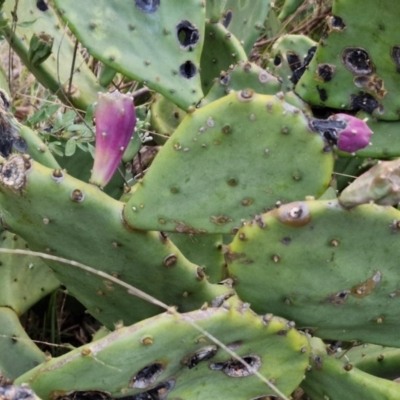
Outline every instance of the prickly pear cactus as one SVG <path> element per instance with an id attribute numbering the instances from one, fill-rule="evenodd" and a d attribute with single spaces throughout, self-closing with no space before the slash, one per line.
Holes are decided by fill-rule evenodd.
<path id="1" fill-rule="evenodd" d="M 344 0 L 334 0 L 332 14 L 328 22 L 328 37 L 321 39 L 314 57 L 296 87 L 296 91 L 302 99 L 314 105 L 349 110 L 364 110 L 380 119 L 389 120 L 396 120 L 400 119 L 398 111 L 400 104 L 397 81 L 400 67 L 400 49 L 398 36 L 392 34 L 397 30 L 398 10 L 396 4 L 389 0 L 380 3 L 378 12 L 375 0 L 356 0 L 352 1 Z"/>
<path id="2" fill-rule="evenodd" d="M 224 27 L 238 39 L 242 45 L 247 55 L 249 55 L 255 42 L 265 28 L 264 24 L 271 6 L 271 0 L 243 0 L 239 1 L 235 0 L 227 0 L 225 3 L 223 12 L 220 18 L 220 20 Z M 208 5 L 209 1 L 207 1 L 207 17 L 211 18 Z"/>
<path id="3" fill-rule="evenodd" d="M 154 101 L 151 106 L 151 116 L 150 118 L 152 129 L 156 131 L 159 134 L 153 135 L 155 141 L 160 144 L 164 144 L 169 137 L 175 130 L 186 115 L 186 113 L 172 102 L 165 97 L 161 95 L 155 96 Z"/>
<path id="4" fill-rule="evenodd" d="M 207 22 L 205 28 L 205 35 L 204 50 L 201 59 L 201 75 L 203 91 L 206 95 L 212 86 L 214 79 L 219 79 L 221 74 L 223 74 L 230 66 L 242 61 L 247 61 L 247 56 L 243 48 L 237 38 L 231 33 L 220 23 Z"/>
<path id="5" fill-rule="evenodd" d="M 281 84 L 277 78 L 256 64 L 242 61 L 235 65 L 230 66 L 228 70 L 223 72 L 219 78 L 215 80 L 211 88 L 200 104 L 200 106 L 204 106 L 228 94 L 232 91 L 239 91 L 245 89 L 250 89 L 259 94 L 268 94 L 272 95 L 280 92 Z"/>
<path id="6" fill-rule="evenodd" d="M 163 233 L 151 232 L 139 232 L 131 229 L 121 217 L 125 204 L 112 199 L 96 187 L 73 178 L 60 170 L 51 170 L 23 156 L 15 155 L 3 163 L 0 174 L 0 211 L 3 215 L 5 225 L 29 242 L 30 249 L 74 260 L 103 271 L 154 296 L 164 302 L 178 306 L 180 310 L 187 311 L 199 308 L 206 302 L 227 293 L 229 289 L 219 285 L 212 285 L 206 280 L 203 268 L 189 262 L 175 245 Z M 46 261 L 56 276 L 78 300 L 82 302 L 97 319 L 110 328 L 121 319 L 126 325 L 156 314 L 161 311 L 159 307 L 141 300 L 133 298 L 125 289 L 104 278 L 52 261 Z M 29 211 L 25 208 L 29 200 Z M 73 236 L 65 232 L 74 232 Z M 150 276 L 158 277 L 150 280 Z"/>
<path id="7" fill-rule="evenodd" d="M 251 223 L 240 229 L 229 246 L 228 267 L 231 276 L 236 282 L 235 288 L 239 296 L 249 301 L 256 312 L 270 312 L 296 321 L 298 325 L 319 333 L 318 337 L 349 341 L 356 340 L 398 347 L 398 296 L 399 290 L 397 282 L 398 268 L 397 256 L 400 213 L 395 208 L 366 204 L 350 210 L 342 208 L 336 200 L 297 202 L 285 205 L 266 214 L 259 216 Z"/>
<path id="8" fill-rule="evenodd" d="M 345 359 L 341 361 L 331 356 L 327 355 L 322 341 L 316 337 L 312 339 L 311 369 L 306 373 L 306 377 L 301 386 L 309 397 L 315 400 L 326 400 L 324 399 L 339 400 L 348 398 L 349 393 L 355 398 L 370 400 L 394 400 L 399 398 L 400 394 L 400 388 L 399 384 L 391 381 L 373 376 L 358 369 Z"/>
<path id="9" fill-rule="evenodd" d="M 199 69 L 200 59 L 204 38 L 205 4 L 198 0 L 188 0 L 184 2 L 177 0 L 170 1 L 166 4 L 156 1 L 137 0 L 128 2 L 89 0 L 84 2 L 77 9 L 75 0 L 59 0 L 55 2 L 64 20 L 68 22 L 68 26 L 90 53 L 105 64 L 159 92 L 183 109 L 187 109 L 197 103 L 202 97 Z"/>
<path id="10" fill-rule="evenodd" d="M 293 323 L 269 315 L 262 317 L 255 314 L 244 305 L 232 307 L 209 308 L 178 316 L 166 313 L 125 328 L 121 328 L 101 339 L 46 362 L 18 378 L 15 384 L 28 383 L 37 395 L 45 399 L 62 397 L 74 393 L 96 391 L 110 397 L 138 399 L 152 398 L 195 398 L 200 399 L 223 398 L 235 399 L 252 398 L 276 394 L 254 374 L 255 370 L 269 380 L 284 394 L 289 395 L 301 381 L 308 363 L 309 349 L 308 339 L 293 327 Z M 190 320 L 212 335 L 218 338 L 251 366 L 253 370 L 247 368 L 190 325 Z"/>
<path id="11" fill-rule="evenodd" d="M 281 78 L 282 82 L 282 90 L 286 92 L 292 90 L 297 82 L 300 74 L 304 72 L 305 68 L 303 65 L 304 61 L 311 50 L 316 47 L 316 42 L 304 35 L 283 35 L 273 45 L 268 64 L 268 70 L 273 74 Z"/>
<path id="12" fill-rule="evenodd" d="M 15 379 L 19 376 L 30 370 L 45 361 L 45 355 L 29 337 L 23 328 L 15 312 L 8 307 L 0 307 L 0 370 L 5 377 L 11 380 Z"/>
<path id="13" fill-rule="evenodd" d="M 29 309 L 35 303 L 58 287 L 59 283 L 50 269 L 37 257 L 8 254 L 0 254 L 0 280 L 2 288 L 0 292 L 0 307 L 9 307 L 19 316 Z M 7 249 L 26 249 L 29 245 L 17 235 L 3 230 L 0 234 L 0 248 Z"/>
<path id="14" fill-rule="evenodd" d="M 158 154 L 149 171 L 135 189 L 124 210 L 124 216 L 131 227 L 147 230 L 158 230 L 185 233 L 230 233 L 237 230 L 242 222 L 282 202 L 287 202 L 307 196 L 319 196 L 324 192 L 330 181 L 334 158 L 320 136 L 310 131 L 307 118 L 296 108 L 283 101 L 281 96 L 276 97 L 256 94 L 249 90 L 243 90 L 228 95 L 188 115 Z M 228 156 L 229 162 L 224 162 Z"/>
<path id="15" fill-rule="evenodd" d="M 400 349 L 369 344 L 362 344 L 336 354 L 336 358 L 341 359 L 345 358 L 348 362 L 363 371 L 372 375 L 390 380 L 396 380 L 397 382 L 400 377 L 399 369 Z"/>

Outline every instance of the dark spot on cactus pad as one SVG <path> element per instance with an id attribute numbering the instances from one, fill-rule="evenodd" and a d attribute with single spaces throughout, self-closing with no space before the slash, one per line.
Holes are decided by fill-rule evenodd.
<path id="1" fill-rule="evenodd" d="M 225 86 L 229 84 L 230 80 L 230 75 L 223 71 L 222 70 L 220 77 L 220 81 L 221 85 L 224 85 Z"/>
<path id="2" fill-rule="evenodd" d="M 304 58 L 303 62 L 299 67 L 294 70 L 292 75 L 290 79 L 292 83 L 296 84 L 298 82 L 305 71 L 307 67 L 311 61 L 316 51 L 317 48 L 318 47 L 314 46 L 309 49 L 307 54 Z"/>
<path id="3" fill-rule="evenodd" d="M 281 239 L 281 243 L 285 245 L 289 245 L 291 242 L 291 238 L 289 237 L 285 237 Z"/>
<path id="4" fill-rule="evenodd" d="M 381 281 L 382 275 L 380 271 L 376 271 L 372 277 L 368 279 L 364 282 L 358 285 L 354 286 L 351 290 L 351 294 L 356 297 L 361 298 L 365 297 L 371 294 L 372 292 L 380 281 Z"/>
<path id="5" fill-rule="evenodd" d="M 318 84 L 316 87 L 317 90 L 321 101 L 324 102 L 328 99 L 328 96 L 326 90 L 324 88 L 320 88 Z"/>
<path id="6" fill-rule="evenodd" d="M 346 48 L 342 53 L 342 61 L 346 68 L 351 72 L 358 75 L 367 75 L 372 73 L 374 68 L 369 55 L 365 49 L 359 48 Z"/>
<path id="7" fill-rule="evenodd" d="M 397 68 L 397 72 L 400 72 L 400 46 L 393 46 L 391 50 L 391 57 L 394 62 L 395 63 Z"/>
<path id="8" fill-rule="evenodd" d="M 350 291 L 348 290 L 343 290 L 341 291 L 330 295 L 326 298 L 325 302 L 330 303 L 334 305 L 344 305 L 347 300 L 350 293 Z"/>
<path id="9" fill-rule="evenodd" d="M 108 392 L 96 391 L 76 391 L 65 393 L 57 391 L 52 393 L 51 396 L 54 400 L 111 400 L 112 396 Z M 62 393 L 61 395 L 59 394 Z"/>
<path id="10" fill-rule="evenodd" d="M 195 76 L 197 71 L 195 64 L 188 60 L 179 67 L 180 74 L 184 77 L 184 78 L 189 79 Z"/>
<path id="11" fill-rule="evenodd" d="M 374 93 L 375 94 L 377 98 L 381 99 L 385 96 L 387 92 L 384 87 L 384 82 L 380 77 L 375 74 L 367 76 L 364 75 L 354 77 L 354 82 L 356 86 L 360 87 L 365 88 L 369 91 Z"/>
<path id="12" fill-rule="evenodd" d="M 346 123 L 341 120 L 332 120 L 334 119 L 326 120 L 315 119 L 310 121 L 310 127 L 313 131 L 317 132 L 324 138 L 332 145 L 336 145 L 338 138 L 338 132 L 346 128 Z"/>
<path id="13" fill-rule="evenodd" d="M 195 367 L 196 366 L 202 361 L 206 361 L 214 357 L 218 350 L 218 347 L 215 345 L 210 345 L 205 347 L 204 347 L 185 357 L 181 360 L 181 364 L 186 366 L 190 369 Z"/>
<path id="14" fill-rule="evenodd" d="M 322 370 L 323 365 L 323 361 L 322 357 L 318 356 L 313 356 L 312 358 L 315 364 L 316 369 L 318 370 Z"/>
<path id="15" fill-rule="evenodd" d="M 210 221 L 214 223 L 215 224 L 220 226 L 233 221 L 232 219 L 225 215 L 220 215 L 218 216 L 211 216 Z"/>
<path id="16" fill-rule="evenodd" d="M 156 381 L 157 378 L 161 375 L 165 368 L 162 363 L 157 362 L 146 366 L 136 373 L 130 382 L 129 387 L 142 389 L 147 387 Z"/>
<path id="17" fill-rule="evenodd" d="M 379 107 L 379 104 L 377 100 L 371 95 L 367 93 L 361 92 L 359 95 L 355 96 L 356 95 L 351 95 L 351 99 L 350 104 L 352 109 L 356 111 L 361 110 L 363 110 L 369 113 L 372 113 L 375 109 Z"/>
<path id="18" fill-rule="evenodd" d="M 42 0 L 38 0 L 36 3 L 37 8 L 41 11 L 47 11 L 49 7 L 48 6 L 46 2 L 47 1 Z"/>
<path id="19" fill-rule="evenodd" d="M 177 37 L 180 45 L 182 49 L 191 51 L 195 45 L 199 42 L 199 31 L 197 27 L 196 27 L 190 22 L 186 20 L 181 20 L 176 27 Z"/>
<path id="20" fill-rule="evenodd" d="M 226 29 L 229 26 L 232 20 L 233 14 L 232 10 L 227 10 L 224 15 L 222 20 L 222 24 Z"/>
<path id="21" fill-rule="evenodd" d="M 175 379 L 170 379 L 145 392 L 140 393 L 132 396 L 128 396 L 119 398 L 119 400 L 167 400 L 169 392 L 172 390 L 175 385 Z"/>
<path id="22" fill-rule="evenodd" d="M 281 64 L 282 60 L 280 55 L 276 55 L 274 58 L 274 61 L 273 62 L 275 66 L 279 66 Z"/>
<path id="23" fill-rule="evenodd" d="M 330 19 L 330 24 L 332 29 L 339 30 L 343 30 L 347 27 L 346 26 L 342 18 L 338 16 L 332 16 Z"/>
<path id="24" fill-rule="evenodd" d="M 135 0 L 135 6 L 140 10 L 145 13 L 152 13 L 156 11 L 160 5 L 160 0 Z"/>
<path id="25" fill-rule="evenodd" d="M 301 66 L 301 61 L 298 55 L 294 53 L 287 53 L 287 59 L 290 70 L 293 72 L 298 68 Z"/>
<path id="26" fill-rule="evenodd" d="M 316 70 L 317 77 L 321 79 L 325 82 L 329 82 L 332 78 L 334 73 L 335 66 L 334 65 L 326 64 L 319 64 L 317 67 L 317 72 Z"/>
<path id="27" fill-rule="evenodd" d="M 252 370 L 249 369 L 241 362 L 237 360 L 231 360 L 224 362 L 214 363 L 210 364 L 210 369 L 223 371 L 226 375 L 237 378 L 242 377 L 246 377 L 254 374 L 254 370 L 258 371 L 262 364 L 260 357 L 256 355 L 249 355 L 241 358 L 254 369 Z"/>

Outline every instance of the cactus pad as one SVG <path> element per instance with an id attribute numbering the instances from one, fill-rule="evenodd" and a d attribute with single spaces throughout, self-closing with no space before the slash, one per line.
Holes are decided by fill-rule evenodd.
<path id="1" fill-rule="evenodd" d="M 231 275 L 237 281 L 235 286 L 237 293 L 251 303 L 253 309 L 260 313 L 268 311 L 296 321 L 298 326 L 306 327 L 317 333 L 319 337 L 350 341 L 357 340 L 391 346 L 399 345 L 398 332 L 399 326 L 398 313 L 399 289 L 397 277 L 399 273 L 399 240 L 400 212 L 391 207 L 385 207 L 369 204 L 356 207 L 350 211 L 342 208 L 336 200 L 328 201 L 312 201 L 291 203 L 256 218 L 253 223 L 240 229 L 230 247 L 228 268 Z"/>
<path id="2" fill-rule="evenodd" d="M 129 77 L 139 81 L 159 92 L 184 109 L 196 104 L 202 97 L 199 72 L 200 57 L 204 38 L 205 4 L 198 0 L 188 0 L 184 2 L 176 0 L 166 2 L 141 0 L 122 2 L 115 0 L 87 0 L 77 8 L 74 0 L 57 0 L 56 4 L 70 28 L 92 55 L 107 65 Z"/>
<path id="3" fill-rule="evenodd" d="M 253 366 L 262 376 L 273 381 L 280 390 L 288 396 L 300 382 L 308 364 L 309 348 L 308 339 L 293 328 L 290 322 L 270 316 L 262 317 L 256 315 L 246 307 L 210 308 L 185 314 L 180 317 L 168 314 L 163 314 L 129 327 L 119 329 L 103 338 L 44 363 L 16 380 L 16 383 L 28 383 L 39 396 L 46 399 L 59 397 L 72 392 L 99 391 L 113 397 L 136 399 L 164 398 L 197 399 L 228 398 L 232 400 L 270 395 L 275 394 L 257 376 L 187 323 L 189 319 L 211 334 L 223 341 L 232 350 Z"/>
<path id="4" fill-rule="evenodd" d="M 35 303 L 58 287 L 59 283 L 50 269 L 37 257 L 17 255 L 3 252 L 0 256 L 0 281 L 1 285 L 0 296 L 0 307 L 9 307 L 19 316 L 29 309 Z M 27 243 L 18 236 L 10 232 L 2 231 L 0 234 L 0 248 L 9 249 L 27 249 Z"/>
<path id="5" fill-rule="evenodd" d="M 35 367 L 45 361 L 45 355 L 27 335 L 14 311 L 7 307 L 0 307 L 0 370 L 7 378 L 12 380 Z M 0 392 L 0 398 L 3 399 Z"/>
<path id="6" fill-rule="evenodd" d="M 398 9 L 396 4 L 389 0 L 382 1 L 377 10 L 377 3 L 373 0 L 357 0 L 351 1 L 337 0 L 333 2 L 332 14 L 328 23 L 328 37 L 321 39 L 316 53 L 304 74 L 296 87 L 296 91 L 305 101 L 317 106 L 324 106 L 338 109 L 363 110 L 371 113 L 379 119 L 390 120 L 399 120 L 400 99 L 397 82 L 399 78 L 400 62 L 400 46 L 398 35 L 394 35 L 398 26 Z"/>
<path id="7" fill-rule="evenodd" d="M 329 183 L 333 166 L 333 155 L 324 150 L 324 143 L 320 136 L 308 130 L 308 120 L 300 111 L 277 97 L 254 94 L 250 89 L 228 95 L 188 115 L 158 154 L 149 170 L 132 195 L 124 211 L 125 218 L 131 226 L 139 229 L 169 231 L 185 233 L 230 233 L 240 226 L 243 219 L 251 219 L 254 215 L 274 207 L 277 202 L 287 202 L 307 196 L 319 196 L 324 192 Z"/>
<path id="8" fill-rule="evenodd" d="M 340 400 L 348 398 L 350 393 L 353 399 L 374 400 L 395 400 L 399 398 L 400 394 L 400 388 L 399 384 L 385 379 L 379 378 L 364 372 L 353 366 L 353 364 L 345 359 L 339 360 L 327 355 L 325 351 L 321 350 L 315 350 L 313 345 L 313 353 L 311 356 L 311 368 L 306 375 L 306 379 L 302 382 L 301 386 L 309 397 L 315 400 Z M 321 341 L 317 338 L 313 338 L 312 341 Z M 318 346 L 320 347 L 324 346 L 322 342 Z"/>

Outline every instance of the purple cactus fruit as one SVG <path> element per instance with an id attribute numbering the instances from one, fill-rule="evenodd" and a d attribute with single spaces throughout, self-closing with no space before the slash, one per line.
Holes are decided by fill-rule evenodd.
<path id="1" fill-rule="evenodd" d="M 104 187 L 110 180 L 117 169 L 119 164 L 133 134 L 136 123 L 135 107 L 131 96 L 116 91 L 104 94 L 100 93 L 98 102 L 95 109 L 96 139 L 95 158 L 91 176 L 90 182 L 100 187 Z"/>
<path id="2" fill-rule="evenodd" d="M 359 119 L 350 115 L 346 114 L 339 113 L 332 116 L 329 119 L 345 122 L 345 128 L 338 132 L 337 145 L 338 149 L 345 152 L 353 153 L 362 149 L 366 147 L 370 144 L 370 138 L 373 133 L 364 120 Z"/>

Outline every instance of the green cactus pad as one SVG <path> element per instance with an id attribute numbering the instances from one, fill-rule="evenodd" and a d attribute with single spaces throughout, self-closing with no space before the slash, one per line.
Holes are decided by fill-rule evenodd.
<path id="1" fill-rule="evenodd" d="M 209 308 L 178 316 L 163 314 L 129 327 L 119 329 L 104 338 L 72 351 L 67 354 L 44 363 L 16 380 L 16 384 L 27 383 L 43 399 L 56 398 L 70 392 L 96 391 L 109 393 L 108 397 L 139 399 L 151 398 L 190 399 L 206 400 L 227 398 L 232 400 L 252 398 L 275 394 L 265 383 L 202 334 L 188 324 L 189 319 L 217 338 L 250 363 L 261 375 L 270 380 L 285 394 L 289 395 L 301 381 L 308 363 L 309 349 L 308 339 L 293 328 L 292 324 L 285 320 L 269 316 L 259 317 L 246 307 Z M 154 397 L 160 390 L 164 393 L 163 397 Z"/>
<path id="2" fill-rule="evenodd" d="M 5 377 L 12 380 L 30 370 L 45 361 L 45 355 L 27 335 L 14 311 L 7 307 L 0 307 L 0 370 Z M 2 398 L 1 393 L 0 398 Z"/>
<path id="3" fill-rule="evenodd" d="M 240 61 L 238 64 L 229 67 L 229 69 L 221 74 L 220 78 L 215 80 L 210 90 L 205 98 L 201 101 L 200 106 L 204 106 L 230 93 L 230 91 L 238 91 L 244 89 L 251 89 L 260 94 L 268 94 L 272 95 L 278 93 L 281 89 L 281 84 L 279 80 L 268 72 L 254 63 Z"/>
<path id="4" fill-rule="evenodd" d="M 292 77 L 294 70 L 300 67 L 311 48 L 317 44 L 316 42 L 304 35 L 298 35 L 290 34 L 280 36 L 273 45 L 268 64 L 268 69 L 273 74 L 280 77 L 282 81 L 282 90 L 286 92 L 293 90 L 294 86 L 293 82 L 289 79 Z"/>
<path id="5" fill-rule="evenodd" d="M 167 2 L 138 0 L 134 1 L 104 0 L 87 0 L 76 7 L 76 0 L 56 0 L 56 4 L 70 28 L 92 55 L 102 62 L 129 77 L 137 80 L 160 93 L 184 109 L 196 104 L 202 97 L 199 72 L 200 60 L 204 37 L 205 5 L 201 0 L 171 0 Z"/>
<path id="6" fill-rule="evenodd" d="M 50 269 L 38 257 L 16 255 L 8 253 L 0 253 L 0 283 L 1 287 L 0 294 L 0 307 L 10 307 L 19 317 L 33 305 L 42 298 L 57 288 L 60 284 Z M 2 231 L 0 234 L 0 248 L 13 250 L 18 249 L 25 249 L 28 247 L 27 243 L 18 236 L 10 232 Z"/>
<path id="7" fill-rule="evenodd" d="M 356 207 L 350 211 L 342 208 L 336 200 L 328 201 L 312 201 L 291 203 L 256 218 L 253 222 L 240 229 L 229 248 L 228 259 L 228 270 L 236 282 L 235 288 L 239 296 L 247 300 L 258 313 L 271 312 L 296 321 L 298 326 L 308 328 L 323 338 L 351 341 L 355 340 L 392 346 L 399 346 L 399 321 L 398 316 L 400 287 L 398 283 L 400 250 L 399 243 L 400 212 L 393 208 L 369 204 Z"/>
<path id="8" fill-rule="evenodd" d="M 375 400 L 396 400 L 400 398 L 400 384 L 384 379 L 379 378 L 364 372 L 355 367 L 344 359 L 340 361 L 331 356 L 328 356 L 324 350 L 316 350 L 313 345 L 313 353 L 311 356 L 311 369 L 307 372 L 306 377 L 301 386 L 309 397 L 313 400 L 339 400 L 348 399 L 350 394 L 352 399 Z M 312 341 L 315 342 L 319 338 L 313 338 Z M 321 341 L 319 347 L 324 346 Z"/>
<path id="9" fill-rule="evenodd" d="M 264 24 L 271 6 L 271 0 L 227 0 L 225 5 L 223 14 L 220 22 L 240 41 L 247 55 L 249 55 L 256 40 L 263 32 L 264 28 Z"/>
<path id="10" fill-rule="evenodd" d="M 398 30 L 398 10 L 397 3 L 388 0 L 378 3 L 373 0 L 337 0 L 333 2 L 332 15 L 328 22 L 328 37 L 321 39 L 317 51 L 310 64 L 296 87 L 296 91 L 305 101 L 317 106 L 324 106 L 338 109 L 357 110 L 361 109 L 370 113 L 380 119 L 389 120 L 399 120 L 400 96 L 398 85 L 400 66 L 400 43 L 397 35 L 392 33 Z"/>
<path id="11" fill-rule="evenodd" d="M 391 380 L 394 380 L 400 378 L 400 349 L 398 348 L 385 347 L 371 344 L 363 344 L 336 354 L 336 358 L 341 359 L 345 358 L 350 363 L 359 369 L 375 376 Z"/>
<path id="12" fill-rule="evenodd" d="M 171 233 L 167 235 L 172 241 L 182 252 L 187 259 L 196 264 L 204 268 L 208 280 L 213 283 L 216 283 L 221 281 L 227 277 L 226 265 L 223 253 L 223 238 L 221 234 L 209 235 L 190 235 L 179 233 Z"/>
<path id="13" fill-rule="evenodd" d="M 14 155 L 2 165 L 0 176 L 0 211 L 7 226 L 29 242 L 30 249 L 77 261 L 119 278 L 170 305 L 177 305 L 181 311 L 189 311 L 200 307 L 204 303 L 226 293 L 228 289 L 222 286 L 208 283 L 201 268 L 189 262 L 175 246 L 164 236 L 155 232 L 139 232 L 131 230 L 122 219 L 124 204 L 112 199 L 96 187 L 73 178 L 62 171 L 49 169 L 22 156 Z M 91 314 L 109 328 L 121 319 L 126 325 L 161 312 L 160 308 L 138 299 L 127 293 L 126 289 L 106 279 L 54 261 L 45 261 L 53 270 L 56 277 L 68 288 L 69 292 L 85 305 Z"/>
<path id="14" fill-rule="evenodd" d="M 203 52 L 201 58 L 201 72 L 202 88 L 204 93 L 207 94 L 211 87 L 215 79 L 219 79 L 221 74 L 228 69 L 230 65 L 235 64 L 240 61 L 247 61 L 247 55 L 237 38 L 231 33 L 220 23 L 215 23 L 207 22 L 205 28 L 205 39 Z"/>
<path id="15" fill-rule="evenodd" d="M 320 136 L 309 131 L 307 118 L 297 109 L 282 101 L 280 97 L 254 94 L 250 89 L 228 95 L 188 115 L 158 154 L 149 170 L 130 198 L 124 212 L 125 218 L 131 226 L 139 229 L 167 231 L 186 233 L 230 233 L 240 226 L 243 219 L 251 219 L 254 215 L 274 207 L 277 202 L 287 202 L 311 196 L 319 196 L 324 192 L 329 183 L 333 166 L 333 157 L 331 153 L 324 151 L 324 143 Z"/>
<path id="16" fill-rule="evenodd" d="M 62 26 L 61 22 L 56 13 L 47 3 L 34 0 L 26 0 L 15 9 L 15 3 L 9 0 L 2 5 L 2 12 L 0 16 L 0 22 L 5 33 L 4 37 L 9 40 L 14 50 L 38 80 L 42 84 L 65 101 L 64 93 L 68 93 L 71 70 L 74 56 L 74 44 Z M 85 110 L 89 105 L 97 100 L 97 92 L 106 90 L 98 83 L 96 78 L 84 60 L 79 50 L 76 54 L 75 65 L 71 88 L 67 98 L 77 107 Z M 50 56 L 43 62 L 33 65 L 29 60 L 29 44 L 33 36 L 43 35 L 43 31 L 54 39 Z M 12 22 L 14 13 L 17 23 L 14 28 Z M 31 54 L 31 60 L 38 59 Z"/>
<path id="17" fill-rule="evenodd" d="M 281 10 L 278 17 L 281 21 L 285 20 L 288 17 L 295 13 L 298 8 L 304 3 L 304 0 L 285 0 Z"/>
<path id="18" fill-rule="evenodd" d="M 27 145 L 27 153 L 36 161 L 49 168 L 59 168 L 59 165 L 53 155 L 50 151 L 47 145 L 41 140 L 36 132 L 32 130 L 28 127 L 24 125 L 18 124 L 18 132 L 21 137 L 26 141 Z"/>
<path id="19" fill-rule="evenodd" d="M 165 97 L 159 94 L 157 94 L 154 101 L 151 106 L 151 114 L 150 118 L 151 124 L 152 129 L 156 131 L 159 135 L 153 135 L 153 139 L 159 144 L 164 144 L 169 137 L 175 130 L 186 115 L 186 113 Z"/>

